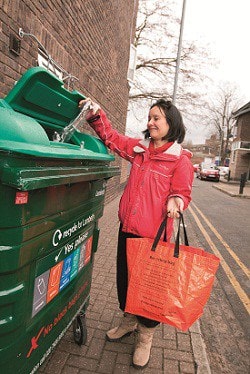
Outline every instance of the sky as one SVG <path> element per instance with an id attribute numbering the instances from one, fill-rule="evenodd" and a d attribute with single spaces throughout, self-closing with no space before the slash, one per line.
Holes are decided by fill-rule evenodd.
<path id="1" fill-rule="evenodd" d="M 237 83 L 242 93 L 250 99 L 250 71 L 249 67 L 250 53 L 249 44 L 250 26 L 249 22 L 250 8 L 250 0 L 238 0 L 237 2 L 232 0 L 211 0 L 207 1 L 197 0 L 186 0 L 186 8 L 184 22 L 183 39 L 199 40 L 210 45 L 211 50 L 218 59 L 219 63 L 218 70 L 214 72 L 217 77 Z M 182 8 L 182 0 L 178 0 L 178 4 L 179 2 Z"/>
<path id="2" fill-rule="evenodd" d="M 249 42 L 250 28 L 249 24 L 250 6 L 250 0 L 238 0 L 237 2 L 232 0 L 186 0 L 186 4 L 183 33 L 183 41 L 188 40 L 198 41 L 204 45 L 208 45 L 211 52 L 217 61 L 217 67 L 211 67 L 210 74 L 217 87 L 220 81 L 227 81 L 237 85 L 239 93 L 243 100 L 243 104 L 247 103 L 250 99 L 250 55 Z M 188 136 L 195 143 L 201 142 L 205 135 L 196 127 Z M 179 16 L 181 19 L 183 0 L 176 0 Z"/>
<path id="3" fill-rule="evenodd" d="M 249 46 L 250 24 L 249 20 L 250 10 L 250 0 L 238 0 L 237 2 L 233 0 L 186 0 L 185 13 L 183 31 L 183 45 L 187 44 L 188 41 L 193 43 L 197 42 L 198 47 L 207 47 L 211 58 L 216 61 L 216 64 L 208 65 L 204 62 L 205 73 L 213 80 L 207 94 L 213 96 L 213 89 L 218 91 L 218 87 L 222 86 L 222 82 L 228 82 L 237 87 L 237 92 L 242 100 L 242 106 L 250 101 L 250 50 Z M 193 144 L 204 143 L 206 138 L 210 135 L 204 131 L 204 127 L 194 121 L 190 124 L 183 115 L 185 124 L 187 128 L 186 140 L 191 140 Z M 173 13 L 177 18 L 181 19 L 182 13 L 183 0 L 174 0 Z M 146 119 L 145 108 L 140 108 L 143 113 L 138 113 L 137 122 L 146 125 Z M 128 124 L 131 124 L 130 128 L 133 130 L 135 121 L 133 114 L 129 113 L 128 120 Z M 138 136 L 138 134 L 128 133 L 133 136 Z M 176 104 L 178 108 L 178 99 Z"/>

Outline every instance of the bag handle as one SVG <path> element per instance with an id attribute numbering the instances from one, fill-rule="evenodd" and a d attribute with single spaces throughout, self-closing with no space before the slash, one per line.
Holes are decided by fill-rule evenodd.
<path id="1" fill-rule="evenodd" d="M 186 246 L 189 246 L 189 244 L 186 229 L 185 227 L 183 214 L 180 211 L 179 213 L 180 217 L 179 218 L 177 235 L 176 236 L 174 252 L 174 257 L 178 258 L 179 256 L 180 233 L 181 227 L 181 222 L 182 224 L 184 236 L 184 242 Z M 163 232 L 166 226 L 168 217 L 166 216 L 161 223 L 153 243 L 151 250 L 154 251 L 155 251 L 157 246 L 159 242 Z"/>

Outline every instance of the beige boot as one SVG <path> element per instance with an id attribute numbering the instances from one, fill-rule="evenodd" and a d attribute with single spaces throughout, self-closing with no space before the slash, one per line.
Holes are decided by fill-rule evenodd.
<path id="1" fill-rule="evenodd" d="M 130 335 L 137 328 L 137 324 L 138 322 L 136 316 L 128 313 L 124 313 L 124 315 L 119 326 L 113 328 L 106 333 L 106 339 L 109 341 L 114 342 L 119 341 L 124 337 Z"/>
<path id="2" fill-rule="evenodd" d="M 149 361 L 152 342 L 155 329 L 155 327 L 151 328 L 148 328 L 143 325 L 139 323 L 138 326 L 138 334 L 133 357 L 133 364 L 134 368 L 138 369 L 142 369 L 147 366 L 147 365 Z"/>

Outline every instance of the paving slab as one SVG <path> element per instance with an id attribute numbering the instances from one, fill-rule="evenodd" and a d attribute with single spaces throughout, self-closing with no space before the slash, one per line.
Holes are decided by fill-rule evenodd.
<path id="1" fill-rule="evenodd" d="M 111 202 L 105 205 L 104 214 L 99 222 L 100 232 L 99 243 L 95 258 L 90 296 L 90 303 L 86 315 L 88 339 L 85 345 L 79 346 L 74 342 L 72 328 L 70 328 L 49 357 L 43 366 L 39 369 L 39 373 L 54 374 L 77 374 L 100 373 L 108 374 L 139 373 L 131 366 L 134 341 L 134 335 L 124 338 L 120 343 L 113 343 L 105 341 L 105 332 L 118 323 L 123 313 L 118 309 L 116 290 L 116 248 L 119 223 L 117 214 L 119 202 L 119 196 Z M 156 331 L 153 341 L 151 358 L 148 367 L 139 371 L 143 373 L 158 374 L 164 373 L 179 374 L 211 374 L 204 341 L 200 329 L 199 320 L 186 332 L 182 332 L 171 326 L 161 324 Z"/>

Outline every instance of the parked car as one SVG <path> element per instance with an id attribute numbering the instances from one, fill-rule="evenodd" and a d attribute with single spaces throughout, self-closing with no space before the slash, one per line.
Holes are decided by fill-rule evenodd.
<path id="1" fill-rule="evenodd" d="M 193 164 L 193 168 L 194 172 L 197 172 L 198 167 L 199 169 L 199 164 Z"/>
<path id="2" fill-rule="evenodd" d="M 222 177 L 226 177 L 228 175 L 229 171 L 229 167 L 223 166 L 218 166 L 220 176 Z"/>
<path id="3" fill-rule="evenodd" d="M 218 182 L 219 182 L 220 178 L 219 170 L 214 166 L 204 165 L 205 166 L 200 166 L 197 170 L 197 178 L 199 178 L 202 180 L 212 180 Z"/>

